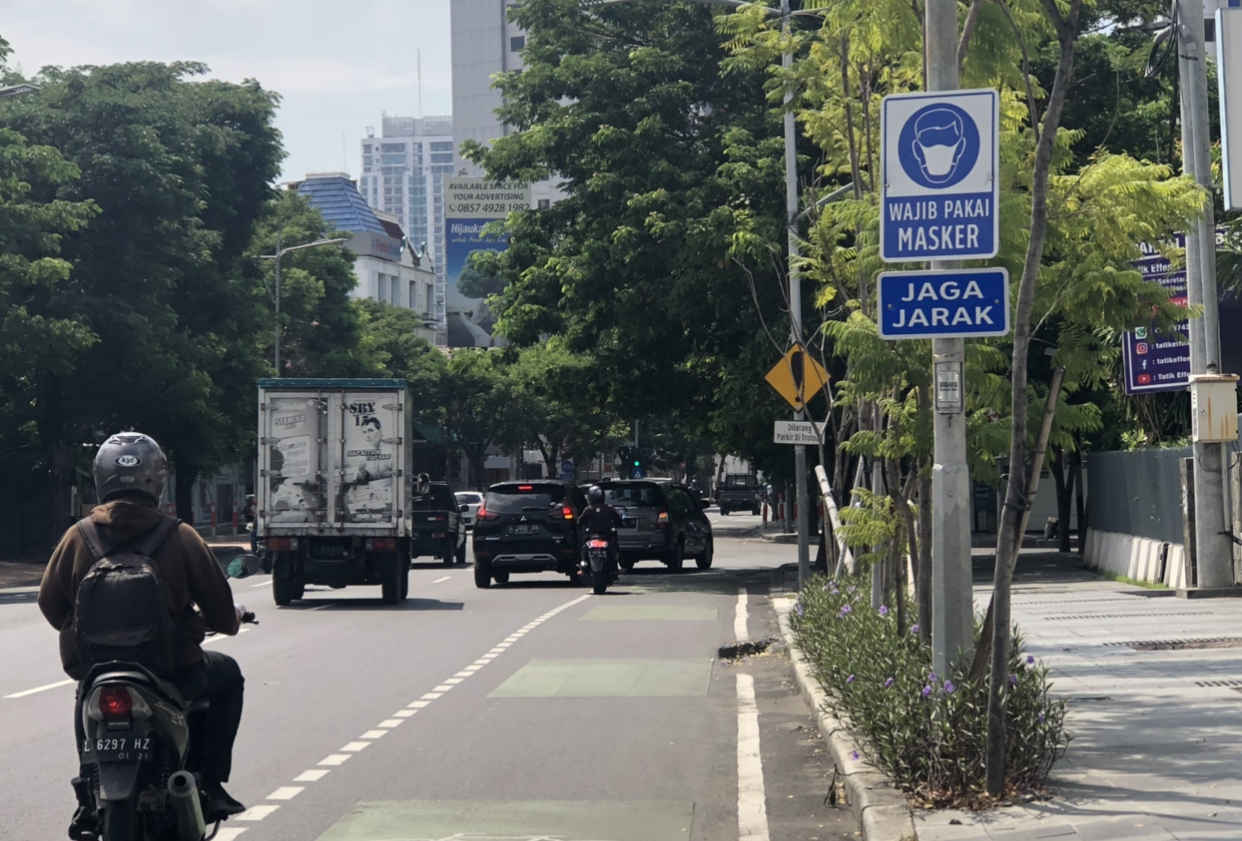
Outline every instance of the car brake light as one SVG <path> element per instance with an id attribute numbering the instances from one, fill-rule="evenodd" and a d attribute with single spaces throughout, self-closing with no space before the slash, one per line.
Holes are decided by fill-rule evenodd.
<path id="1" fill-rule="evenodd" d="M 529 492 L 534 490 L 533 485 L 520 485 L 517 489 L 521 492 Z"/>
<path id="2" fill-rule="evenodd" d="M 661 510 L 659 513 L 655 528 L 659 529 L 662 528 L 668 528 L 670 522 L 667 510 Z"/>
<path id="3" fill-rule="evenodd" d="M 122 719 L 130 717 L 133 707 L 133 700 L 127 688 L 115 686 L 106 686 L 101 688 L 99 699 L 100 711 L 106 719 Z"/>
<path id="4" fill-rule="evenodd" d="M 481 520 L 494 520 L 499 518 L 499 515 L 490 513 L 486 510 L 485 504 L 479 507 L 476 514 L 476 519 Z"/>
<path id="5" fill-rule="evenodd" d="M 562 507 L 562 512 L 564 519 L 569 520 L 574 520 L 574 513 L 572 507 L 567 504 Z"/>

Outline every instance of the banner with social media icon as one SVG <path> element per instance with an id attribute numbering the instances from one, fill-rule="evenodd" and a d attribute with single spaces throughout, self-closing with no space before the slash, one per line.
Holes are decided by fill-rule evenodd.
<path id="1" fill-rule="evenodd" d="M 881 258 L 887 262 L 909 262 L 944 259 L 988 259 L 998 252 L 999 226 L 998 206 L 999 194 L 999 95 L 994 89 L 942 92 L 885 96 L 881 112 L 882 157 L 881 232 Z"/>

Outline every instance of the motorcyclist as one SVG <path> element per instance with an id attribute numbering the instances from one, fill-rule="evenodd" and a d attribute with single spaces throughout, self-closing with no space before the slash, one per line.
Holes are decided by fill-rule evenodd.
<path id="1" fill-rule="evenodd" d="M 606 503 L 604 491 L 597 485 L 593 485 L 587 492 L 588 507 L 581 513 L 580 522 L 584 538 L 596 537 L 606 539 L 609 544 L 609 553 L 610 571 L 616 573 L 619 550 L 618 529 L 624 520 L 614 507 Z"/>
<path id="2" fill-rule="evenodd" d="M 206 698 L 210 703 L 205 724 L 202 776 L 204 817 L 210 822 L 244 811 L 245 807 L 223 789 L 231 773 L 232 749 L 242 715 L 244 680 L 236 660 L 218 651 L 201 649 L 206 630 L 235 636 L 246 608 L 234 605 L 231 589 L 213 553 L 192 526 L 183 524 L 151 554 L 152 565 L 160 577 L 175 629 L 173 674 L 168 676 L 188 701 Z M 167 462 L 158 444 L 150 437 L 134 431 L 112 435 L 99 449 L 92 471 L 100 503 L 89 516 L 104 539 L 117 548 L 132 545 L 151 532 L 164 516 L 157 508 L 167 479 Z M 53 552 L 39 589 L 38 604 L 47 621 L 59 631 L 62 666 L 69 676 L 80 681 L 85 675 L 75 648 L 74 625 L 76 594 L 83 578 L 96 561 L 79 527 L 70 527 Z M 69 832 L 72 838 L 93 831 L 94 816 L 81 807 Z M 81 730 L 82 689 L 80 685 L 75 724 Z"/>

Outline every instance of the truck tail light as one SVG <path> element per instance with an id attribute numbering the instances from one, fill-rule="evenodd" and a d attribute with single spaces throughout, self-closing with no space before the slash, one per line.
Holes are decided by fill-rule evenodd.
<path id="1" fill-rule="evenodd" d="M 668 529 L 670 522 L 667 510 L 661 510 L 658 515 L 657 521 L 654 528 L 661 529 Z"/>
<path id="2" fill-rule="evenodd" d="M 397 551 L 397 540 L 394 538 L 369 538 L 366 542 L 366 547 L 368 551 L 385 552 L 393 552 Z"/>
<path id="3" fill-rule="evenodd" d="M 270 537 L 265 540 L 265 545 L 268 550 L 275 551 L 288 551 L 297 549 L 298 543 L 297 538 L 279 537 Z"/>

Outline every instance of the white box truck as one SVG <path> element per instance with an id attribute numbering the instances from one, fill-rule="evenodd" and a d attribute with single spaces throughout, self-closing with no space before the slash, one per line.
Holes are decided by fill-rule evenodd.
<path id="1" fill-rule="evenodd" d="M 392 605 L 407 597 L 410 563 L 411 415 L 405 379 L 288 379 L 259 379 L 256 533 L 272 564 L 274 602 L 282 606 L 301 598 L 308 583 L 338 587 L 366 584 L 381 586 L 383 601 Z"/>

